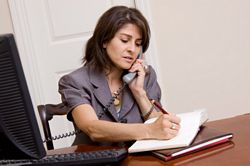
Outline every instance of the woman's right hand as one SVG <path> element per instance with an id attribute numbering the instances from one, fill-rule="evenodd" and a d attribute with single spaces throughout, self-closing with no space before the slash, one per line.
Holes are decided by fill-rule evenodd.
<path id="1" fill-rule="evenodd" d="M 149 125 L 150 130 L 149 135 L 150 138 L 155 139 L 170 139 L 175 137 L 178 133 L 181 126 L 180 125 L 180 118 L 175 115 L 176 114 L 164 114 L 160 115 L 158 119 L 154 122 L 150 124 Z"/>

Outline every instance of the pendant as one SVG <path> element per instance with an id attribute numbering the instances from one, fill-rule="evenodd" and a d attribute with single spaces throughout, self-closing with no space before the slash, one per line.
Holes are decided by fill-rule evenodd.
<path id="1" fill-rule="evenodd" d="M 114 103 L 115 106 L 119 106 L 120 104 L 120 100 L 117 98 L 115 98 Z"/>

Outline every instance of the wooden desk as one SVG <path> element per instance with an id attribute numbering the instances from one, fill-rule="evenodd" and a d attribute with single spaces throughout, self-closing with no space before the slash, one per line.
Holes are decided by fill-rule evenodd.
<path id="1" fill-rule="evenodd" d="M 225 165 L 223 166 L 232 165 L 239 165 L 241 166 L 250 165 L 250 113 L 248 114 L 242 115 L 231 118 L 221 120 L 213 121 L 206 123 L 206 125 L 212 127 L 223 130 L 232 132 L 234 135 L 232 142 L 226 143 L 221 145 L 188 155 L 180 158 L 165 162 L 153 156 L 149 153 L 137 154 L 132 154 L 134 155 L 129 154 L 127 158 L 122 161 L 121 166 L 150 166 L 173 165 L 179 165 L 183 166 L 187 165 L 194 166 L 204 166 Z M 48 151 L 48 154 L 62 153 L 66 153 L 80 151 L 86 151 L 96 149 L 100 149 L 100 147 L 95 147 L 87 145 L 80 145 L 74 146 L 68 148 L 64 148 L 50 151 Z"/>

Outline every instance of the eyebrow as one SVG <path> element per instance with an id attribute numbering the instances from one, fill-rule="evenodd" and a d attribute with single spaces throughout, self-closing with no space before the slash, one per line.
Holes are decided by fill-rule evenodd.
<path id="1" fill-rule="evenodd" d="M 124 33 L 120 33 L 119 36 L 126 36 L 130 38 L 132 38 L 132 36 L 128 34 Z M 135 39 L 138 41 L 142 41 L 142 38 L 137 38 L 139 39 Z"/>

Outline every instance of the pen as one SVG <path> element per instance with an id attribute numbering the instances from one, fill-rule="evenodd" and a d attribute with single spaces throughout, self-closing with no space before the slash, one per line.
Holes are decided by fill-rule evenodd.
<path id="1" fill-rule="evenodd" d="M 153 105 L 157 107 L 163 114 L 169 114 L 165 109 L 161 107 L 161 106 L 157 101 L 153 100 L 151 101 Z"/>

